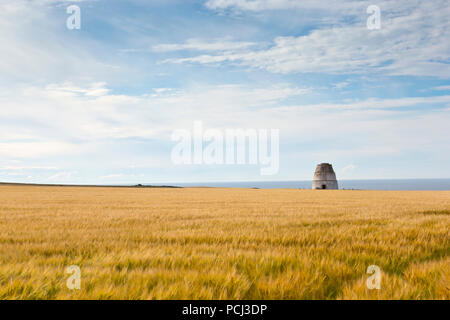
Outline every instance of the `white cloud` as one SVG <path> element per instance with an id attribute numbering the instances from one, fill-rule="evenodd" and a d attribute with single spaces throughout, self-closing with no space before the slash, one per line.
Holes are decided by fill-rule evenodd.
<path id="1" fill-rule="evenodd" d="M 153 46 L 153 51 L 160 52 L 165 52 L 186 50 L 209 51 L 224 51 L 244 49 L 257 45 L 253 42 L 234 42 L 230 40 L 226 39 L 213 41 L 205 41 L 198 39 L 188 39 L 185 43 L 181 44 L 161 44 Z"/>
<path id="2" fill-rule="evenodd" d="M 62 171 L 64 172 L 59 172 L 55 174 L 48 177 L 47 180 L 53 182 L 63 182 L 72 181 L 74 177 L 75 176 L 79 173 L 75 171 Z"/>
<path id="3" fill-rule="evenodd" d="M 241 66 L 266 70 L 275 73 L 309 72 L 338 74 L 373 73 L 381 72 L 390 75 L 432 76 L 446 78 L 450 73 L 450 41 L 450 21 L 448 17 L 450 6 L 449 1 L 418 1 L 413 3 L 402 1 L 398 2 L 382 2 L 382 30 L 367 30 L 366 25 L 367 16 L 364 10 L 357 21 L 346 25 L 315 29 L 307 35 L 297 37 L 289 36 L 275 38 L 271 46 L 266 49 L 249 50 L 231 49 L 225 52 L 218 50 L 215 54 L 207 53 L 200 55 L 166 60 L 165 62 L 210 64 L 229 63 Z M 223 8 L 237 6 L 244 9 L 259 8 L 287 8 L 295 3 L 303 6 L 303 1 L 208 1 L 207 6 L 211 8 Z M 326 2 L 316 1 L 314 3 L 322 3 Z M 173 47 L 182 46 L 174 44 Z"/>
<path id="4" fill-rule="evenodd" d="M 107 179 L 105 180 L 112 179 L 122 178 L 126 176 L 123 174 L 111 174 L 109 175 L 101 176 L 100 179 Z"/>
<path id="5" fill-rule="evenodd" d="M 350 164 L 346 166 L 341 169 L 341 172 L 344 173 L 348 173 L 353 171 L 357 168 L 356 167 L 354 164 Z"/>
<path id="6" fill-rule="evenodd" d="M 143 174 L 131 174 L 117 173 L 113 173 L 115 174 L 104 175 L 106 176 L 101 176 L 100 179 L 104 180 L 123 181 L 135 181 L 143 178 L 146 176 Z"/>
<path id="7" fill-rule="evenodd" d="M 58 168 L 57 167 L 49 166 L 0 166 L 0 170 L 3 171 L 13 171 L 32 170 L 58 170 Z"/>
<path id="8" fill-rule="evenodd" d="M 420 106 L 424 108 L 431 104 L 438 104 L 442 106 L 450 105 L 450 95 L 445 95 L 443 96 L 417 97 L 398 98 L 390 99 L 377 99 L 371 98 L 361 101 L 355 101 L 348 103 L 326 103 L 298 106 L 304 110 L 316 110 L 320 108 L 322 110 L 337 110 L 341 111 L 355 109 L 375 109 L 398 108 L 403 108 L 415 106 Z"/>
<path id="9" fill-rule="evenodd" d="M 252 128 L 281 129 L 283 138 L 289 141 L 310 142 L 339 137 L 361 144 L 368 143 L 368 149 L 377 152 L 383 148 L 400 151 L 407 149 L 438 148 L 448 142 L 448 124 L 449 114 L 450 96 L 421 97 L 392 99 L 370 99 L 339 104 L 331 103 L 294 105 L 286 100 L 306 94 L 310 90 L 286 85 L 274 85 L 268 88 L 232 85 L 212 86 L 199 86 L 179 91 L 161 91 L 147 95 L 133 96 L 111 94 L 103 83 L 100 87 L 105 91 L 100 95 L 89 94 L 97 85 L 82 87 L 66 83 L 49 85 L 42 87 L 27 87 L 20 90 L 0 93 L 0 120 L 0 132 L 0 153 L 5 159 L 46 157 L 58 155 L 80 155 L 95 152 L 99 145 L 129 138 L 151 139 L 170 144 L 170 135 L 173 130 L 183 128 L 190 129 L 194 120 L 202 120 L 207 128 Z M 421 106 L 420 112 L 403 108 Z M 22 120 L 17 122 L 12 119 Z"/>
<path id="10" fill-rule="evenodd" d="M 445 85 L 443 86 L 439 86 L 432 89 L 436 90 L 444 90 L 442 91 L 450 90 L 450 85 Z"/>
<path id="11" fill-rule="evenodd" d="M 348 81 L 342 81 L 344 82 L 335 83 L 333 86 L 334 88 L 339 90 L 345 88 L 349 86 L 350 82 Z"/>
<path id="12" fill-rule="evenodd" d="M 70 31 L 66 29 L 66 20 L 65 10 L 58 6 L 65 6 L 72 2 L 55 0 L 33 1 L 16 0 L 12 1 L 0 1 L 0 39 L 2 39 L 2 47 L 0 51 L 0 80 L 4 86 L 16 82 L 34 82 L 41 81 L 45 82 L 58 81 L 69 78 L 74 79 L 87 79 L 102 76 L 106 78 L 114 69 L 95 57 L 95 54 L 101 52 L 101 47 L 89 37 L 80 38 L 76 31 Z"/>
<path id="13" fill-rule="evenodd" d="M 45 139 L 32 142 L 0 142 L 0 156 L 6 159 L 15 158 L 34 158 L 49 157 L 62 154 L 69 155 L 76 153 L 81 153 L 82 151 L 86 151 L 85 148 L 71 144 L 70 142 L 64 141 L 59 141 L 43 140 Z M 3 136 L 3 139 L 7 139 L 7 136 Z"/>
<path id="14" fill-rule="evenodd" d="M 282 150 L 281 157 L 290 161 L 298 154 L 300 159 L 345 159 L 350 163 L 361 158 L 396 157 L 411 153 L 424 153 L 444 159 L 450 157 L 449 151 L 442 147 L 450 144 L 448 127 L 450 96 L 423 97 L 392 99 L 370 99 L 345 103 L 293 104 L 293 97 L 297 100 L 310 90 L 281 84 L 265 88 L 247 85 L 195 86 L 181 90 L 150 90 L 150 95 L 113 95 L 105 84 L 80 86 L 72 83 L 63 83 L 28 87 L 0 92 L 0 155 L 5 167 L 36 167 L 35 174 L 41 166 L 63 168 L 49 178 L 53 182 L 68 182 L 79 181 L 79 175 L 71 174 L 74 169 L 68 169 L 72 160 L 80 166 L 80 159 L 86 159 L 86 166 L 99 165 L 105 170 L 97 175 L 106 181 L 136 181 L 144 178 L 136 175 L 150 168 L 170 168 L 171 133 L 177 129 L 192 129 L 193 120 L 203 120 L 205 129 L 212 128 L 220 129 L 235 128 L 280 129 L 281 145 L 291 146 Z M 136 145 L 136 149 L 123 150 L 118 146 L 123 139 L 136 139 L 140 141 L 155 141 L 157 145 L 164 145 L 163 150 L 149 149 L 146 144 Z M 103 95 L 87 95 L 94 87 L 102 87 L 105 91 Z M 112 176 L 125 168 L 139 173 L 120 173 L 125 176 Z M 313 149 L 302 150 L 302 145 L 316 145 Z M 36 179 L 41 182 L 47 175 L 41 174 Z M 2 175 L 8 178 L 7 172 L 21 172 L 5 170 Z M 131 148 L 128 140 L 122 146 Z M 21 159 L 17 165 L 14 159 Z"/>
<path id="15" fill-rule="evenodd" d="M 97 83 L 80 86 L 70 83 L 50 84 L 43 87 L 29 86 L 13 90 L 0 91 L 0 155 L 9 159 L 20 158 L 35 158 L 59 155 L 81 154 L 95 150 L 98 143 L 120 139 L 138 138 L 143 139 L 169 139 L 171 131 L 193 121 L 188 119 L 207 119 L 214 120 L 214 125 L 221 123 L 225 125 L 232 123 L 234 117 L 240 113 L 248 115 L 251 109 L 273 107 L 285 99 L 305 94 L 310 89 L 280 85 L 264 88 L 255 88 L 243 86 L 231 85 L 192 88 L 188 91 L 162 90 L 156 89 L 153 94 L 136 96 L 111 94 L 104 83 Z M 211 113 L 213 107 L 215 112 Z M 232 121 L 221 121 L 228 119 Z"/>
<path id="16" fill-rule="evenodd" d="M 343 0 L 331 0 L 327 1 L 313 0 L 207 0 L 205 4 L 207 8 L 214 10 L 232 9 L 250 11 L 277 10 L 282 10 L 300 8 L 329 9 L 334 8 L 337 10 L 345 8 L 349 8 L 357 6 L 364 5 L 367 1 Z"/>
<path id="17" fill-rule="evenodd" d="M 59 94 L 59 93 L 63 95 L 66 93 L 77 94 L 83 94 L 87 96 L 102 96 L 106 95 L 110 91 L 106 87 L 106 82 L 99 82 L 97 83 L 91 83 L 88 88 L 82 88 L 74 85 L 70 83 L 58 84 L 51 84 L 46 86 L 46 90 L 48 93 Z"/>

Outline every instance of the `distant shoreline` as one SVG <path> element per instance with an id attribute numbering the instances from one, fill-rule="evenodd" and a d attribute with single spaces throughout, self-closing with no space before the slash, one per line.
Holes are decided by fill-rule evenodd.
<path id="1" fill-rule="evenodd" d="M 4 182 L 0 182 L 0 186 L 26 186 L 49 187 L 82 187 L 105 188 L 185 188 L 180 186 L 160 185 L 155 186 L 153 185 L 144 185 L 140 184 L 134 185 L 100 185 L 78 184 L 53 184 L 31 183 L 16 183 Z"/>
<path id="2" fill-rule="evenodd" d="M 92 184 L 70 184 L 58 183 L 54 184 L 48 183 L 31 183 L 9 182 L 0 182 L 0 186 L 26 186 L 59 187 L 82 187 L 105 188 L 145 188 L 149 189 L 176 188 L 226 188 L 249 189 L 297 189 L 309 190 L 312 186 L 312 180 L 294 181 L 249 181 L 227 182 L 199 182 L 193 183 L 171 182 L 160 184 L 155 183 L 151 184 L 140 183 L 134 184 L 112 184 L 108 185 Z M 339 190 L 368 190 L 391 191 L 450 191 L 450 179 L 379 179 L 357 180 L 338 180 Z"/>

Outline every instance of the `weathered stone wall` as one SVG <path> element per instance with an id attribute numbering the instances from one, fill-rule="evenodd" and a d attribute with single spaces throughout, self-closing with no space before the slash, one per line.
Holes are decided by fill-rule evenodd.
<path id="1" fill-rule="evenodd" d="M 338 184 L 335 173 L 331 164 L 326 163 L 322 163 L 317 166 L 314 176 L 313 181 L 312 189 L 338 189 Z"/>

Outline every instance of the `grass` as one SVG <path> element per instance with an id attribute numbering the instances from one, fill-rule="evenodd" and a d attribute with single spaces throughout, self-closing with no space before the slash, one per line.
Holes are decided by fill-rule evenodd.
<path id="1" fill-rule="evenodd" d="M 19 186 L 0 186 L 0 299 L 450 299 L 450 192 L 266 190 L 244 189 L 156 189 Z M 81 290 L 69 290 L 66 286 L 65 268 L 71 265 L 81 266 Z M 378 265 L 382 271 L 381 290 L 368 290 L 366 269 L 370 265 Z"/>

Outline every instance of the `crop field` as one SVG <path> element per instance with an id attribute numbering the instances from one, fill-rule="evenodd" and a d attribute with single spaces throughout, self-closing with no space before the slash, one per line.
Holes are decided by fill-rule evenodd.
<path id="1" fill-rule="evenodd" d="M 180 189 L 22 186 L 2 185 L 0 189 L 0 299 L 450 299 L 450 191 L 337 191 L 188 188 Z M 68 289 L 66 268 L 73 265 L 79 266 L 81 273 L 81 289 L 73 290 Z M 381 268 L 380 290 L 369 290 L 365 282 L 372 275 L 365 273 L 371 264 Z"/>

